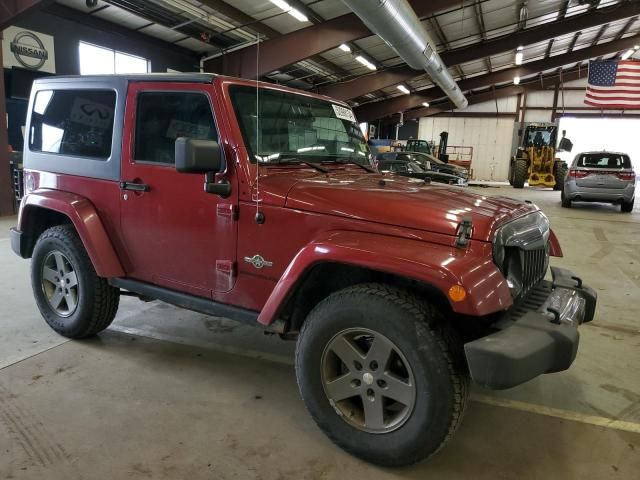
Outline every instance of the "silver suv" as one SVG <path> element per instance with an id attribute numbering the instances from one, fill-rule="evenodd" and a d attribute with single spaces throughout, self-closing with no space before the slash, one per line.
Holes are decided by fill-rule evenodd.
<path id="1" fill-rule="evenodd" d="M 570 208 L 573 201 L 607 202 L 621 205 L 621 212 L 632 212 L 634 204 L 636 176 L 629 155 L 622 153 L 602 151 L 604 152 L 586 152 L 578 154 L 575 158 L 564 181 L 564 187 L 561 194 L 562 207 Z"/>

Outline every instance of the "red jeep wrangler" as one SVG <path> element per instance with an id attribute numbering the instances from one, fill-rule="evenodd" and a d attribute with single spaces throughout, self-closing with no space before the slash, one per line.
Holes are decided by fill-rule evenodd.
<path id="1" fill-rule="evenodd" d="M 299 387 L 307 408 L 322 430 L 342 448 L 368 461 L 386 466 L 411 464 L 434 453 L 450 438 L 461 420 L 467 400 L 469 377 L 482 386 L 499 389 L 515 386 L 541 374 L 568 369 L 577 354 L 579 324 L 593 319 L 597 295 L 570 271 L 551 267 L 552 281 L 544 280 L 550 257 L 562 255 L 546 216 L 534 205 L 505 198 L 489 198 L 414 179 L 376 174 L 369 166 L 370 153 L 350 107 L 332 99 L 278 86 L 206 74 L 169 75 L 65 77 L 36 80 L 31 96 L 24 153 L 26 195 L 22 201 L 18 225 L 11 233 L 11 246 L 19 256 L 32 259 L 32 288 L 40 312 L 52 329 L 69 338 L 87 337 L 107 328 L 115 316 L 121 291 L 217 316 L 258 324 L 287 338 L 297 338 L 296 370 Z"/>

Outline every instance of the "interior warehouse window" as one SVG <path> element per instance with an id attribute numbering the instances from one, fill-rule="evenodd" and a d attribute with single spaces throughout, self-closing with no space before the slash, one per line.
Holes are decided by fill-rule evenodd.
<path id="1" fill-rule="evenodd" d="M 110 158 L 116 97 L 115 91 L 81 90 L 44 90 L 37 92 L 34 103 L 29 140 L 30 150 L 101 159 Z"/>
<path id="2" fill-rule="evenodd" d="M 137 56 L 94 45 L 84 42 L 79 42 L 79 49 L 80 71 L 81 75 L 102 74 L 125 74 L 146 73 L 150 71 L 150 63 L 147 59 Z"/>

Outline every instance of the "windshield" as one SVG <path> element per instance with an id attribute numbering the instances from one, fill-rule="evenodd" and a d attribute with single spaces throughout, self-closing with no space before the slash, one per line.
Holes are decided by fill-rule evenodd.
<path id="1" fill-rule="evenodd" d="M 430 161 L 437 164 L 445 164 L 445 162 L 431 155 L 427 154 L 416 154 L 415 156 L 417 161 L 418 159 L 420 162 L 425 163 L 428 161 Z"/>
<path id="2" fill-rule="evenodd" d="M 413 162 L 384 162 L 379 165 L 379 169 L 382 171 L 387 171 L 397 173 L 424 173 L 424 171 L 417 163 Z"/>
<path id="3" fill-rule="evenodd" d="M 555 142 L 555 135 L 556 131 L 555 127 L 551 126 L 549 127 L 527 127 L 525 135 L 524 144 L 526 147 L 533 146 L 537 148 L 545 146 L 554 146 Z"/>
<path id="4" fill-rule="evenodd" d="M 256 87 L 232 87 L 231 96 L 233 105 L 252 163 L 276 163 L 286 159 L 297 158 L 302 161 L 313 162 L 340 161 L 347 160 L 366 165 L 369 163 L 369 149 L 353 113 L 349 108 L 326 101 L 286 92 L 281 92 L 263 88 L 259 88 L 259 115 L 256 115 Z"/>

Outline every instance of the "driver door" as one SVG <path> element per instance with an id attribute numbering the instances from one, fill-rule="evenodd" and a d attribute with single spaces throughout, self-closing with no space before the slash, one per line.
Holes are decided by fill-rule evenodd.
<path id="1" fill-rule="evenodd" d="M 175 141 L 179 136 L 218 141 L 218 132 L 213 112 L 213 88 L 208 84 L 131 83 L 128 95 L 126 111 L 124 140 L 121 175 L 121 229 L 128 262 L 126 266 L 128 277 L 183 292 L 210 298 L 214 291 L 224 292 L 232 289 L 236 242 L 236 226 L 231 216 L 219 214 L 232 212 L 237 200 L 237 190 L 224 200 L 218 195 L 206 193 L 203 188 L 204 174 L 178 173 L 175 168 Z"/>

